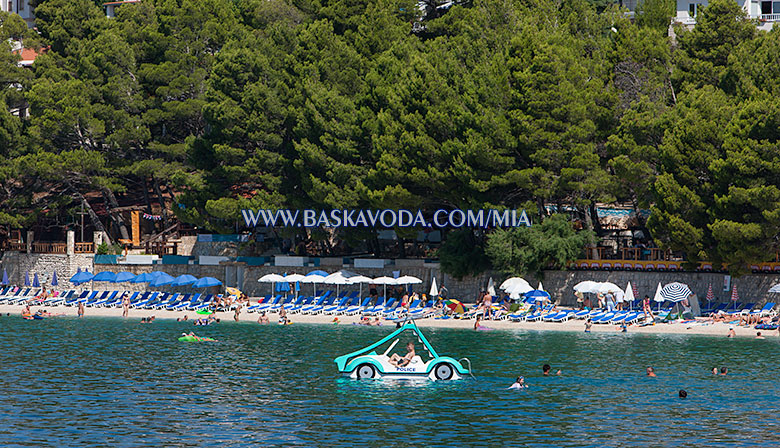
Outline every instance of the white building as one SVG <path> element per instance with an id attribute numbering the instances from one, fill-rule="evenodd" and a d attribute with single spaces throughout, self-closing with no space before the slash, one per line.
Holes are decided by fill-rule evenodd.
<path id="1" fill-rule="evenodd" d="M 770 30 L 775 22 L 780 22 L 780 1 L 764 0 L 735 0 L 747 13 L 750 18 L 758 20 L 758 28 L 764 30 Z M 679 23 L 690 26 L 696 25 L 696 18 L 700 10 L 708 5 L 708 0 L 677 0 L 677 13 L 674 20 Z"/>
<path id="2" fill-rule="evenodd" d="M 34 27 L 34 9 L 29 0 L 0 0 L 0 11 L 15 13 L 22 17 L 30 28 Z"/>

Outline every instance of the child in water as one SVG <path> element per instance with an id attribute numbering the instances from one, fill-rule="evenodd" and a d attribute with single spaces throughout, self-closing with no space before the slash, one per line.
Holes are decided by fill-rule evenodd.
<path id="1" fill-rule="evenodd" d="M 585 333 L 591 333 L 592 323 L 591 319 L 589 318 L 588 318 L 585 323 Z"/>
<path id="2" fill-rule="evenodd" d="M 528 388 L 528 386 L 524 384 L 524 377 L 522 376 L 518 376 L 515 382 L 508 388 L 511 389 L 523 389 Z"/>

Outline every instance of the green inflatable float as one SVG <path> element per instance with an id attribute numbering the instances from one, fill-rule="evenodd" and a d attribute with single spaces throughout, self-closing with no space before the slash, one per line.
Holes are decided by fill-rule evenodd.
<path id="1" fill-rule="evenodd" d="M 216 342 L 217 340 L 207 337 L 202 337 L 190 335 L 183 335 L 177 339 L 181 342 Z"/>

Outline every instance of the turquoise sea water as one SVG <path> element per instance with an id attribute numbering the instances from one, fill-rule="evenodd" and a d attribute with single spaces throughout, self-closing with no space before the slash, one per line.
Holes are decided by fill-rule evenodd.
<path id="1" fill-rule="evenodd" d="M 191 323 L 157 321 L 150 325 L 110 318 L 52 318 L 42 321 L 26 321 L 14 316 L 0 318 L 0 446 L 403 446 L 694 446 L 766 446 L 780 439 L 778 337 L 762 340 L 687 336 L 557 333 L 423 329 L 435 348 L 443 354 L 471 358 L 477 379 L 443 383 L 396 381 L 358 381 L 338 377 L 332 358 L 362 347 L 389 333 L 390 328 L 296 324 L 291 326 L 223 323 L 210 327 L 193 327 Z M 176 337 L 185 330 L 220 339 L 217 343 L 179 343 Z M 545 363 L 564 370 L 562 377 L 542 377 L 541 365 Z M 531 387 L 525 391 L 506 390 L 519 373 Z M 709 373 L 712 367 L 728 366 L 731 374 L 722 378 Z M 657 368 L 658 378 L 645 378 L 644 371 L 649 364 Z M 682 387 L 690 393 L 684 401 L 676 396 Z"/>

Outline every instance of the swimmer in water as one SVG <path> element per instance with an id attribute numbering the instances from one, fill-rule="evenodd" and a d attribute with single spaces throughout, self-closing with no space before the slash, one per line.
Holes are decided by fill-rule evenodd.
<path id="1" fill-rule="evenodd" d="M 551 368 L 552 367 L 548 364 L 544 364 L 542 367 L 544 376 L 550 376 Z M 560 376 L 562 373 L 560 369 L 555 374 Z"/>
<path id="2" fill-rule="evenodd" d="M 712 374 L 714 375 L 718 375 L 718 371 L 717 367 L 713 367 L 712 370 Z"/>
<path id="3" fill-rule="evenodd" d="M 758 331 L 755 339 L 765 339 L 762 335 L 762 334 L 759 330 L 759 333 Z"/>
<path id="4" fill-rule="evenodd" d="M 678 394 L 679 398 L 683 399 L 687 398 L 687 391 L 681 389 Z"/>
<path id="5" fill-rule="evenodd" d="M 588 318 L 585 323 L 585 333 L 591 333 L 592 323 L 591 319 L 589 318 Z"/>
<path id="6" fill-rule="evenodd" d="M 727 375 L 728 371 L 727 367 L 721 367 L 720 371 L 720 375 L 723 376 Z"/>
<path id="7" fill-rule="evenodd" d="M 528 386 L 524 384 L 524 377 L 522 376 L 518 376 L 515 382 L 508 388 L 511 389 L 523 389 L 528 388 Z"/>
<path id="8" fill-rule="evenodd" d="M 476 320 L 474 325 L 474 329 L 475 331 L 486 330 L 490 330 L 490 328 L 485 326 L 481 325 L 481 316 L 479 315 L 477 315 Z"/>
<path id="9" fill-rule="evenodd" d="M 653 367 L 647 367 L 646 370 L 646 376 L 651 377 L 656 377 L 656 375 Z"/>
<path id="10" fill-rule="evenodd" d="M 736 336 L 735 332 L 733 327 L 730 327 L 727 336 L 727 338 L 732 338 Z"/>

